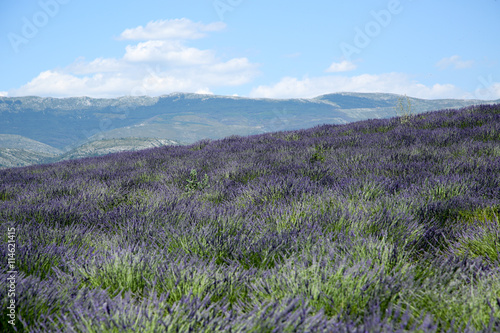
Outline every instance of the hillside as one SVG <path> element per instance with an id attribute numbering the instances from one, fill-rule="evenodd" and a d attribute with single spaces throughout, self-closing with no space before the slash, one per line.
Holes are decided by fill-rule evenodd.
<path id="1" fill-rule="evenodd" d="M 42 153 L 56 155 L 63 153 L 61 150 L 55 148 L 37 141 L 24 137 L 18 135 L 0 134 L 0 148 L 22 149 Z"/>
<path id="2" fill-rule="evenodd" d="M 0 148 L 0 169 L 7 168 L 16 167 L 20 167 L 29 165 L 46 163 L 51 160 L 56 158 L 57 155 L 51 154 L 41 153 L 29 150 L 24 149 L 8 148 Z"/>
<path id="3" fill-rule="evenodd" d="M 113 139 L 99 139 L 87 142 L 79 146 L 65 152 L 36 141 L 16 135 L 0 135 L 0 169 L 5 168 L 26 166 L 36 164 L 54 163 L 60 161 L 88 157 L 105 155 L 118 152 L 127 151 L 133 151 L 166 145 L 177 145 L 181 143 L 172 140 L 149 138 L 136 138 L 132 137 Z"/>
<path id="4" fill-rule="evenodd" d="M 176 332 L 488 332 L 500 332 L 500 104 L 422 113 L 409 118 L 372 119 L 341 125 L 324 125 L 311 128 L 199 141 L 190 145 L 173 145 L 0 171 L 0 221 L 5 231 L 0 252 L 10 263 L 0 268 L 0 301 L 6 317 L 9 303 L 7 289 L 15 287 L 18 328 L 33 332 L 97 331 Z M 9 333 L 12 326 L 0 320 L 0 331 Z"/>
<path id="5" fill-rule="evenodd" d="M 250 135 L 312 127 L 324 124 L 343 124 L 368 119 L 393 117 L 398 100 L 402 96 L 391 94 L 341 93 L 325 95 L 310 99 L 255 99 L 238 97 L 175 93 L 157 97 L 124 97 L 113 99 L 100 99 L 85 97 L 60 98 L 20 97 L 0 97 L 0 133 L 5 133 L 0 139 L 1 150 L 0 167 L 24 166 L 58 161 L 74 157 L 96 156 L 102 153 L 122 151 L 126 145 L 136 150 L 151 146 L 140 144 L 136 139 L 151 140 L 165 140 L 171 144 L 190 144 L 203 139 L 219 139 L 232 135 Z M 427 100 L 410 98 L 413 113 L 417 114 L 428 111 L 480 104 L 490 104 L 496 101 L 462 100 Z M 18 135 L 37 141 L 38 146 L 32 143 L 9 145 L 13 140 L 5 140 L 5 134 Z M 110 149 L 90 148 L 83 146 L 100 140 L 107 140 L 102 144 Z M 113 148 L 108 145 L 117 141 L 118 146 Z M 139 145 L 131 146 L 135 141 Z M 128 144 L 122 142 L 129 139 Z"/>
<path id="6" fill-rule="evenodd" d="M 62 153 L 62 151 L 53 147 L 31 139 L 18 135 L 0 134 L 0 168 L 16 167 L 42 163 L 49 161 L 50 159 L 54 159 Z"/>
<path id="7" fill-rule="evenodd" d="M 249 135 L 286 130 L 292 130 L 326 124 L 343 124 L 368 119 L 393 117 L 398 100 L 401 96 L 390 94 L 339 93 L 326 95 L 311 99 L 255 99 L 238 97 L 174 93 L 157 97 L 124 97 L 113 99 L 98 99 L 86 97 L 62 98 L 18 97 L 0 97 L 0 133 L 19 135 L 67 152 L 88 142 L 103 139 L 149 138 L 170 140 L 183 144 L 190 144 L 203 139 L 218 139 L 233 135 Z M 492 104 L 496 101 L 462 100 L 425 100 L 410 97 L 414 114 L 441 109 L 462 107 L 479 104 Z M 25 149 L 17 147 L 4 147 L 6 148 Z M 46 153 L 30 150 L 34 153 Z M 22 156 L 13 156 L 22 160 Z"/>
<path id="8" fill-rule="evenodd" d="M 168 145 L 178 145 L 178 142 L 172 140 L 145 138 L 138 138 L 128 137 L 130 138 L 110 139 L 103 139 L 89 142 L 59 155 L 51 160 L 46 160 L 46 162 L 54 162 L 72 159 L 105 155 L 125 151 L 134 151 Z"/>

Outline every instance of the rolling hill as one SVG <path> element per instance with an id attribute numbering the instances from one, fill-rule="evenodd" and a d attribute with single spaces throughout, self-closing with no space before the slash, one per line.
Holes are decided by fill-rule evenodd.
<path id="1" fill-rule="evenodd" d="M 367 119 L 395 117 L 395 108 L 401 96 L 393 94 L 371 93 L 339 93 L 323 95 L 310 99 L 262 99 L 182 93 L 173 93 L 157 97 L 123 97 L 112 99 L 100 99 L 85 97 L 62 98 L 20 97 L 0 97 L 0 133 L 22 136 L 27 139 L 38 141 L 38 145 L 26 142 L 26 146 L 10 145 L 11 140 L 1 139 L 1 166 L 16 166 L 42 163 L 75 157 L 91 156 L 106 151 L 120 151 L 121 147 L 139 144 L 133 148 L 144 147 L 136 140 L 168 140 L 169 144 L 190 144 L 205 138 L 218 139 L 232 135 L 251 135 L 284 130 L 292 130 L 324 124 L 344 124 Z M 447 99 L 439 100 L 429 100 L 409 98 L 414 113 L 461 107 L 480 104 L 494 104 L 500 101 L 462 100 Z M 78 153 L 70 153 L 79 147 L 100 140 L 106 140 L 107 149 L 82 147 Z M 109 146 L 113 142 L 118 143 L 116 149 Z M 124 143 L 129 137 L 131 142 Z M 92 155 L 85 155 L 85 151 Z"/>

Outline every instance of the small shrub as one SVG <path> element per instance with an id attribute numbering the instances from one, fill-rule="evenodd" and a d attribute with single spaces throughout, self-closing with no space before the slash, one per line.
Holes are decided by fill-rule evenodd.
<path id="1" fill-rule="evenodd" d="M 405 98 L 400 97 L 399 99 L 398 97 L 398 104 L 396 108 L 395 109 L 397 116 L 401 118 L 400 119 L 401 124 L 405 124 L 409 122 L 411 119 L 413 115 L 412 116 L 411 102 L 409 98 L 405 95 Z M 404 99 L 406 99 L 406 108 L 405 106 Z"/>
<path id="2" fill-rule="evenodd" d="M 322 164 L 325 160 L 324 151 L 325 151 L 323 147 L 316 145 L 315 150 L 316 150 L 315 152 L 310 159 L 310 162 L 313 163 L 317 161 L 322 162 Z"/>
<path id="3" fill-rule="evenodd" d="M 186 191 L 190 194 L 194 193 L 197 190 L 202 190 L 202 189 L 210 187 L 208 183 L 208 176 L 206 173 L 202 181 L 198 181 L 198 178 L 196 169 L 192 169 L 190 174 L 190 178 L 186 180 L 188 184 L 185 187 Z"/>

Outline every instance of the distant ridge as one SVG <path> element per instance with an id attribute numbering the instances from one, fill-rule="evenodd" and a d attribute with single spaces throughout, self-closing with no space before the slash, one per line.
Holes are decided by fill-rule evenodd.
<path id="1" fill-rule="evenodd" d="M 119 151 L 125 147 L 132 149 L 141 149 L 155 140 L 169 144 L 190 144 L 203 139 L 218 139 L 233 135 L 248 135 L 308 128 L 324 124 L 342 124 L 374 118 L 388 118 L 396 116 L 395 107 L 402 95 L 382 93 L 358 93 L 342 92 L 322 95 L 312 99 L 283 99 L 253 98 L 186 93 L 176 93 L 155 97 L 141 96 L 137 97 L 127 96 L 110 99 L 83 97 L 59 98 L 29 96 L 25 97 L 0 97 L 0 134 L 4 135 L 0 140 L 0 167 L 28 165 L 65 158 L 74 158 Z M 413 113 L 466 107 L 471 105 L 500 103 L 500 99 L 493 101 L 449 99 L 427 100 L 410 97 Z M 107 140 L 99 149 L 98 140 Z"/>

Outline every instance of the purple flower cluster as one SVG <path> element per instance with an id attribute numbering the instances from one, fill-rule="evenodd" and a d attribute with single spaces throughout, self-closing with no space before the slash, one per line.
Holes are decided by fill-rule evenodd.
<path id="1" fill-rule="evenodd" d="M 369 120 L 343 125 L 323 125 L 308 129 L 202 141 L 189 146 L 170 146 L 50 164 L 0 170 L 0 222 L 4 229 L 0 251 L 7 259 L 7 227 L 16 229 L 17 309 L 17 332 L 97 332 L 120 331 L 161 332 L 440 332 L 500 332 L 500 105 L 484 105 L 454 110 L 445 110 L 415 115 L 402 124 L 399 118 Z M 6 312 L 9 269 L 6 259 L 0 270 L 0 303 Z M 1 332 L 16 331 L 5 319 L 0 320 Z"/>

